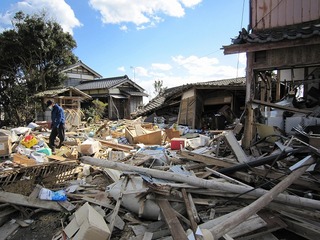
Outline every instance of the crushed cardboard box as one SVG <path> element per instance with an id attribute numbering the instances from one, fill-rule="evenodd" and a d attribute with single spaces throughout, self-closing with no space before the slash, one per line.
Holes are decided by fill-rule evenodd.
<path id="1" fill-rule="evenodd" d="M 69 239 L 80 240 L 90 239 L 99 240 L 104 240 L 108 239 L 110 235 L 110 231 L 103 217 L 87 202 L 74 213 L 74 217 L 64 230 L 65 234 L 67 235 Z"/>

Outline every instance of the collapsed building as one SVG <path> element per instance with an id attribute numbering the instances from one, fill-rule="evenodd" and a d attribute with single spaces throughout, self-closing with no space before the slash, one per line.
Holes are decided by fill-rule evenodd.
<path id="1" fill-rule="evenodd" d="M 233 124 L 234 120 L 240 117 L 245 108 L 245 77 L 238 77 L 240 78 L 227 79 L 189 84 L 166 89 L 148 103 L 142 108 L 132 114 L 133 118 L 141 116 L 163 117 L 167 123 L 175 123 L 195 129 L 221 130 L 226 128 L 228 124 Z"/>
<path id="2" fill-rule="evenodd" d="M 45 216 L 52 216 L 57 212 L 62 214 L 44 230 L 54 239 L 201 239 L 320 239 L 319 135 L 316 131 L 318 127 L 319 73 L 319 1 L 251 0 L 250 4 L 251 10 L 251 29 L 241 31 L 231 46 L 224 46 L 225 54 L 247 52 L 247 77 L 206 83 L 192 84 L 168 89 L 135 114 L 134 119 L 102 122 L 89 125 L 84 124 L 67 133 L 68 138 L 64 146 L 53 155 L 47 153 L 46 147 L 49 131 L 42 126 L 33 125 L 29 128 L 21 128 L 1 131 L 0 155 L 5 160 L 1 164 L 0 187 L 1 238 L 35 238 L 32 234 L 43 228 L 42 221 L 35 217 L 41 213 Z M 236 137 L 242 122 L 245 126 L 240 138 Z M 202 130 L 200 131 L 184 131 L 188 127 Z"/>
<path id="3" fill-rule="evenodd" d="M 247 56 L 246 90 L 247 114 L 246 129 L 243 144 L 248 149 L 256 133 L 256 122 L 278 127 L 283 131 L 287 133 L 291 132 L 292 127 L 300 125 L 304 127 L 308 125 L 317 125 L 320 120 L 316 119 L 318 115 L 319 97 L 320 62 L 318 56 L 320 51 L 319 1 L 310 2 L 300 1 L 295 2 L 289 1 L 268 1 L 252 0 L 250 4 L 250 21 L 249 30 L 242 29 L 231 45 L 223 46 L 224 54 L 233 54 L 245 52 Z"/>

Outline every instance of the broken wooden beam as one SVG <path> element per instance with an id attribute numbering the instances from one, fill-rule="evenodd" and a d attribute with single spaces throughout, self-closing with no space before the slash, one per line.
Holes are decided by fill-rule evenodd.
<path id="1" fill-rule="evenodd" d="M 236 157 L 239 163 L 245 163 L 249 162 L 250 159 L 249 158 L 246 154 L 243 149 L 238 142 L 232 131 L 227 131 L 225 132 L 224 133 L 224 137 L 229 145 L 232 151 Z"/>
<path id="2" fill-rule="evenodd" d="M 226 220 L 209 229 L 215 239 L 218 239 L 228 232 L 233 229 L 241 223 L 246 219 L 255 214 L 260 210 L 269 204 L 278 195 L 282 192 L 289 186 L 307 170 L 310 165 L 316 161 L 312 156 L 308 156 L 302 160 L 300 160 L 304 162 L 303 166 L 302 166 L 294 171 L 278 184 L 268 192 L 252 203 L 242 209 L 237 213 L 232 216 Z"/>
<path id="3" fill-rule="evenodd" d="M 212 165 L 222 167 L 228 168 L 229 167 L 235 166 L 236 162 L 231 160 L 232 159 L 220 158 L 199 154 L 184 150 L 180 150 L 182 151 L 179 151 L 179 155 L 187 159 L 192 161 L 204 163 L 208 165 Z"/>
<path id="4" fill-rule="evenodd" d="M 158 199 L 157 202 L 160 208 L 163 215 L 164 219 L 166 222 L 169 229 L 174 240 L 186 240 L 188 239 L 186 234 L 178 219 L 176 215 L 172 209 L 171 205 L 170 205 L 169 201 L 168 201 L 164 199 Z"/>
<path id="5" fill-rule="evenodd" d="M 198 227 L 194 214 L 192 210 L 192 207 L 188 197 L 188 194 L 184 188 L 182 190 L 181 188 L 182 196 L 183 196 L 186 207 L 187 214 L 191 225 L 191 228 L 194 234 L 196 233 Z"/>
<path id="6" fill-rule="evenodd" d="M 291 107 L 288 107 L 273 103 L 270 103 L 254 99 L 250 101 L 252 103 L 265 106 L 270 107 L 287 111 L 291 112 L 300 113 L 309 114 L 313 112 L 309 110 L 295 108 Z"/>
<path id="7" fill-rule="evenodd" d="M 131 152 L 129 151 L 134 150 L 134 147 L 133 146 L 125 145 L 126 144 L 112 143 L 112 142 L 99 139 L 94 138 L 96 139 L 95 140 L 100 142 L 103 146 L 106 146 L 114 149 L 123 151 L 127 152 Z"/>
<path id="8" fill-rule="evenodd" d="M 80 160 L 87 164 L 125 171 L 140 173 L 151 176 L 157 178 L 163 179 L 190 184 L 190 185 L 204 188 L 220 190 L 234 192 L 232 193 L 246 194 L 257 197 L 263 196 L 265 194 L 269 192 L 263 189 L 243 186 L 230 183 L 222 183 L 217 181 L 211 180 L 202 179 L 194 176 L 177 173 L 163 171 L 141 167 L 133 166 L 121 163 L 108 161 L 109 160 L 103 159 L 94 158 L 87 156 L 83 156 Z M 279 194 L 275 199 L 275 201 L 280 202 L 291 205 L 299 206 L 309 208 L 320 209 L 320 201 L 286 194 Z"/>
<path id="9" fill-rule="evenodd" d="M 0 202 L 10 203 L 12 204 L 26 206 L 26 207 L 39 208 L 58 211 L 63 211 L 63 209 L 58 203 L 53 201 L 41 200 L 37 198 L 32 198 L 19 194 L 9 192 L 1 191 L 0 192 Z"/>

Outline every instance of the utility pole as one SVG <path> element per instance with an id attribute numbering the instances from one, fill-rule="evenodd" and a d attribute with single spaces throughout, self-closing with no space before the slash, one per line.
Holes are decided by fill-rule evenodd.
<path id="1" fill-rule="evenodd" d="M 134 70 L 133 71 L 134 76 L 133 80 L 135 83 L 135 67 L 131 66 L 129 67 Z"/>

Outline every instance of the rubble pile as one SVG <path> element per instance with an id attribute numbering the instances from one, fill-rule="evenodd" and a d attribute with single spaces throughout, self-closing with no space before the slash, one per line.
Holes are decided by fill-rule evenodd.
<path id="1" fill-rule="evenodd" d="M 274 134 L 274 129 L 268 129 L 258 133 L 254 143 L 246 150 L 241 147 L 241 125 L 238 120 L 229 130 L 197 130 L 175 124 L 167 127 L 163 124 L 147 123 L 141 117 L 134 120 L 109 121 L 87 124 L 66 133 L 66 140 L 61 148 L 52 153 L 48 145 L 50 130 L 46 128 L 46 124 L 34 123 L 26 127 L 0 130 L 0 154 L 1 158 L 0 171 L 0 239 L 12 239 L 25 229 L 31 231 L 35 226 L 38 213 L 59 214 L 55 230 L 51 229 L 51 239 L 145 239 L 289 239 L 294 237 L 304 239 L 318 239 L 320 235 L 319 221 L 320 217 L 319 174 L 317 165 L 319 154 L 317 135 L 297 128 L 295 134 L 290 135 Z"/>

